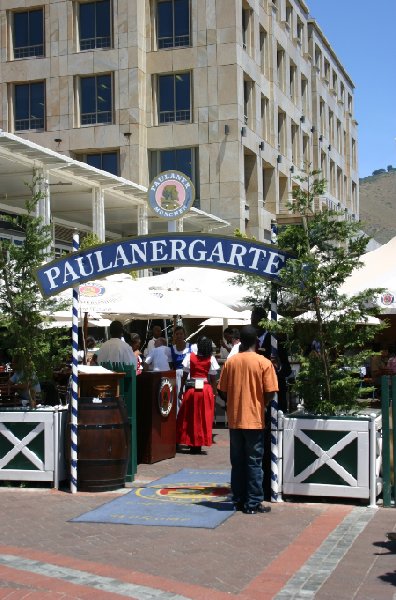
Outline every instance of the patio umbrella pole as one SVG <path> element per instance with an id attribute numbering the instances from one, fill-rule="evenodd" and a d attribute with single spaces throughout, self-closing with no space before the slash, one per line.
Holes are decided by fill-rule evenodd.
<path id="1" fill-rule="evenodd" d="M 278 467 L 278 455 L 279 451 L 278 444 L 278 395 L 275 393 L 271 402 L 270 410 L 271 432 L 271 501 L 276 502 L 281 501 L 281 494 L 279 494 Z M 277 304 L 277 285 L 271 281 L 270 288 L 271 316 L 271 320 L 277 321 L 277 313 L 278 309 Z M 271 355 L 277 358 L 278 352 L 278 342 L 275 335 L 271 334 Z M 276 221 L 271 221 L 271 244 L 277 244 L 277 225 Z"/>

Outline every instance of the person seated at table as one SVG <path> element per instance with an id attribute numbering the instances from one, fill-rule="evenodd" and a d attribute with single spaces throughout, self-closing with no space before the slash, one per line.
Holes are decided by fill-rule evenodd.
<path id="1" fill-rule="evenodd" d="M 152 371 L 168 371 L 170 368 L 169 364 L 172 360 L 171 350 L 166 344 L 166 338 L 160 337 L 155 340 L 154 348 L 150 351 L 145 360 L 145 364 L 151 367 Z"/>
<path id="2" fill-rule="evenodd" d="M 137 360 L 132 350 L 131 346 L 121 339 L 124 334 L 124 329 L 123 324 L 119 321 L 115 319 L 109 326 L 110 339 L 102 345 L 98 352 L 98 364 L 100 365 L 107 362 L 114 363 L 119 363 L 130 364 L 137 368 Z"/>
<path id="3" fill-rule="evenodd" d="M 22 400 L 22 404 L 27 406 L 32 396 L 34 401 L 41 392 L 41 386 L 35 375 L 33 377 L 33 383 L 30 387 L 30 393 L 28 383 L 24 379 L 22 357 L 17 356 L 13 357 L 11 365 L 13 372 L 9 379 L 9 394 L 16 393 Z"/>

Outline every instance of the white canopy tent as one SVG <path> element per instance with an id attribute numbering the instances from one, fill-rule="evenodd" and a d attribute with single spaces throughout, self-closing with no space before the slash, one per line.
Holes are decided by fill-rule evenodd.
<path id="1" fill-rule="evenodd" d="M 294 321 L 304 323 L 315 323 L 317 319 L 315 311 L 308 311 L 301 314 L 294 318 Z M 381 323 L 380 319 L 372 316 L 367 315 L 357 322 L 359 323 L 357 324 L 377 325 Z M 342 311 L 332 311 L 334 312 L 324 313 L 324 321 L 330 322 L 336 320 L 342 315 Z"/>
<path id="2" fill-rule="evenodd" d="M 363 265 L 360 269 L 355 269 L 352 274 L 341 287 L 340 291 L 348 295 L 351 295 L 362 291 L 368 288 L 383 288 L 387 291 L 379 295 L 377 302 L 381 309 L 383 314 L 396 314 L 396 236 L 389 241 L 389 242 L 370 252 L 365 253 L 361 259 Z"/>

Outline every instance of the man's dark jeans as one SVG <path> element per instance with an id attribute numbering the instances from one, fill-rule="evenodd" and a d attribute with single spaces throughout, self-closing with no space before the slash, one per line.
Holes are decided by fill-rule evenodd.
<path id="1" fill-rule="evenodd" d="M 262 465 L 264 450 L 264 433 L 262 429 L 229 429 L 230 441 L 231 479 L 231 487 L 234 501 L 243 504 L 246 509 L 254 508 L 263 501 L 264 497 L 263 492 L 263 472 Z"/>

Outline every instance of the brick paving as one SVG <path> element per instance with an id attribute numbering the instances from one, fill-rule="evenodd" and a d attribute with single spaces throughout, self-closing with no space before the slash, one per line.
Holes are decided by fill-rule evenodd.
<path id="1" fill-rule="evenodd" d="M 386 541 L 386 532 L 395 529 L 395 509 L 369 509 L 357 503 L 287 502 L 273 504 L 271 514 L 245 515 L 238 512 L 214 530 L 201 529 L 133 526 L 116 524 L 70 523 L 71 519 L 116 497 L 118 493 L 89 494 L 85 493 L 70 494 L 67 490 L 35 489 L 0 487 L 0 600 L 39 599 L 109 599 L 125 597 L 141 600 L 226 599 L 251 600 L 315 598 L 319 600 L 348 599 L 394 600 L 396 589 L 395 561 L 396 543 Z M 217 468 L 228 466 L 228 431 L 218 428 L 215 443 L 202 457 L 178 453 L 176 458 L 151 465 L 139 465 L 135 487 L 186 467 Z"/>

